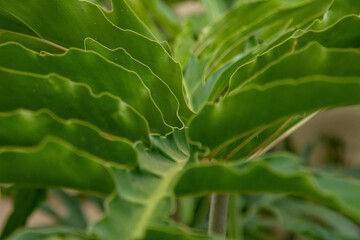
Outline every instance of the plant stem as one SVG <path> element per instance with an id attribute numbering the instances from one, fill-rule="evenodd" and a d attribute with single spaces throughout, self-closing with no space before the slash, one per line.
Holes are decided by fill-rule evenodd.
<path id="1" fill-rule="evenodd" d="M 227 218 L 228 210 L 229 194 L 212 194 L 211 198 L 210 209 L 209 223 L 208 232 L 211 236 L 213 234 L 219 236 L 226 237 L 226 232 Z"/>
<path id="2" fill-rule="evenodd" d="M 238 216 L 238 208 L 237 195 L 235 194 L 231 194 L 229 200 L 229 237 L 232 239 L 238 239 Z"/>

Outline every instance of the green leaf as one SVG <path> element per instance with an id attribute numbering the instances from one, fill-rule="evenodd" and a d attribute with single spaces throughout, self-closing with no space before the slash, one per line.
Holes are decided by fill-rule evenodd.
<path id="1" fill-rule="evenodd" d="M 327 11 L 326 15 L 321 19 L 322 20 L 317 22 L 311 27 L 314 29 L 321 29 L 325 27 L 329 26 L 335 23 L 341 19 L 345 16 L 354 14 L 359 16 L 360 12 L 360 2 L 355 0 L 334 0 L 331 5 Z"/>
<path id="2" fill-rule="evenodd" d="M 279 2 L 275 1 L 257 1 L 253 2 L 242 4 L 230 10 L 227 14 L 211 25 L 204 29 L 195 48 L 196 50 L 196 55 L 211 54 L 221 43 L 223 41 L 227 39 L 233 35 L 236 31 L 243 30 L 243 27 L 253 23 L 273 10 L 280 6 Z"/>
<path id="3" fill-rule="evenodd" d="M 108 10 L 103 11 L 103 13 L 107 18 L 109 20 L 115 25 L 120 28 L 126 30 L 131 30 L 137 33 L 147 37 L 153 40 L 155 40 L 155 38 L 153 34 L 147 27 L 139 18 L 135 13 L 130 7 L 127 2 L 127 0 L 119 0 L 113 1 L 109 0 L 112 6 L 111 7 L 111 11 L 106 11 Z"/>
<path id="4" fill-rule="evenodd" d="M 244 45 L 254 35 L 260 42 L 264 42 L 248 53 L 246 49 L 240 51 L 236 51 L 229 45 L 223 45 L 215 50 L 207 57 L 203 57 L 198 60 L 190 62 L 185 78 L 188 86 L 192 86 L 189 95 L 190 101 L 195 111 L 199 111 L 207 101 L 215 101 L 225 91 L 230 79 L 232 79 L 235 72 L 243 65 L 251 61 L 256 60 L 256 63 L 262 59 L 254 58 L 279 44 L 279 46 L 272 50 L 273 57 L 278 57 L 289 52 L 293 48 L 299 49 L 303 47 L 308 43 L 315 40 L 327 47 L 357 47 L 357 31 L 352 31 L 359 23 L 359 17 L 352 15 L 346 17 L 338 15 L 331 23 L 320 25 L 314 31 L 315 25 L 320 21 L 315 21 L 312 28 L 304 27 L 298 31 L 293 30 L 280 13 L 275 12 L 274 15 L 270 14 L 268 18 L 262 19 L 256 25 L 244 25 L 242 30 L 237 31 L 244 36 L 230 37 L 224 38 L 224 41 L 233 37 L 235 45 Z M 323 3 L 317 1 L 312 1 L 300 7 L 289 6 L 292 8 L 283 10 L 285 16 L 292 17 L 293 11 L 301 13 L 307 9 L 314 12 L 314 17 L 324 12 Z M 209 76 L 206 72 L 212 59 L 218 61 L 225 51 L 237 55 L 233 60 L 226 64 L 217 66 L 217 70 Z M 264 39 L 264 33 L 260 36 L 256 36 L 257 32 L 264 32 L 264 27 L 268 28 L 270 33 L 275 36 L 268 39 Z M 360 13 L 356 8 L 345 13 L 357 12 Z M 247 6 L 246 4 L 238 7 L 239 11 Z M 271 23 L 276 19 L 280 20 L 275 25 Z M 255 64 L 245 65 L 248 69 Z M 210 30 L 213 26 L 216 30 L 217 23 L 210 27 Z M 256 74 L 257 67 L 251 71 Z M 339 18 L 340 22 L 332 26 Z M 335 2 L 331 8 L 338 4 Z M 197 62 L 202 63 L 197 67 Z M 318 7 L 321 10 L 315 12 Z M 328 20 L 328 14 L 326 14 L 326 20 Z M 278 37 L 274 32 L 278 31 Z M 194 68 L 198 73 L 194 74 Z M 314 8 L 313 5 L 320 5 Z M 291 24 L 294 24 L 289 20 Z"/>
<path id="5" fill-rule="evenodd" d="M 47 187 L 45 188 L 58 187 L 69 188 L 96 194 L 105 195 L 110 194 L 114 188 L 113 180 L 107 168 L 87 154 L 77 150 L 68 144 L 56 138 L 52 137 L 44 140 L 40 145 L 34 147 L 10 148 L 4 147 L 0 148 L 0 183 L 16 183 L 36 187 Z"/>
<path id="6" fill-rule="evenodd" d="M 46 191 L 42 189 L 23 188 L 15 185 L 15 186 L 12 190 L 14 191 L 13 202 L 13 210 L 6 223 L 2 231 L 0 239 L 4 239 L 18 228 L 25 226 L 28 218 L 37 207 L 45 200 L 46 196 Z"/>
<path id="7" fill-rule="evenodd" d="M 314 115 L 305 115 L 292 117 L 283 121 L 277 122 L 272 124 L 265 128 L 258 131 L 254 131 L 235 141 L 224 148 L 220 152 L 215 155 L 214 159 L 222 159 L 223 161 L 232 160 L 236 160 L 244 158 L 246 159 L 254 157 L 262 154 L 267 151 L 270 146 L 274 143 L 282 139 L 290 134 L 300 126 L 301 126 L 314 116 Z"/>
<path id="8" fill-rule="evenodd" d="M 8 238 L 6 239 L 9 240 L 95 240 L 95 238 L 88 236 L 85 232 L 70 228 L 62 226 L 52 226 L 48 227 L 41 227 L 27 228 L 20 230 L 16 232 Z"/>
<path id="9" fill-rule="evenodd" d="M 227 3 L 226 1 L 216 0 L 211 1 L 207 0 L 203 0 L 201 1 L 204 6 L 204 7 L 209 19 L 211 19 L 211 22 L 216 20 L 220 18 L 227 9 Z"/>
<path id="10" fill-rule="evenodd" d="M 301 5 L 291 5 L 286 4 L 279 7 L 280 2 L 274 1 L 272 3 L 268 1 L 258 1 L 240 5 L 231 11 L 218 22 L 227 21 L 227 26 L 224 22 L 225 27 L 220 28 L 220 24 L 216 23 L 209 27 L 210 31 L 214 28 L 221 32 L 225 32 L 223 37 L 218 39 L 219 43 L 205 56 L 199 56 L 202 58 L 191 61 L 185 75 L 186 82 L 190 89 L 189 94 L 190 101 L 194 110 L 199 111 L 207 101 L 214 101 L 222 95 L 229 83 L 229 79 L 233 77 L 234 72 L 243 65 L 251 61 L 271 46 L 282 43 L 279 39 L 282 39 L 295 31 L 296 27 L 301 27 L 307 20 L 311 22 L 318 16 L 324 13 L 325 9 L 330 3 L 326 1 L 310 1 L 306 2 Z M 248 9 L 253 7 L 256 9 L 268 8 L 268 15 L 252 15 L 254 12 Z M 243 12 L 245 20 L 238 20 L 236 13 Z M 284 51 L 291 51 L 293 43 L 292 41 L 289 50 L 281 48 Z M 234 30 L 238 23 L 240 30 Z M 257 20 L 247 21 L 247 17 L 251 19 L 254 18 Z M 250 47 L 250 42 L 255 42 L 256 44 Z M 200 40 L 198 44 L 205 43 Z M 301 17 L 306 16 L 306 21 Z M 302 32 L 304 33 L 308 32 L 308 29 Z M 311 40 L 306 39 L 308 43 Z"/>
<path id="11" fill-rule="evenodd" d="M 277 40 L 262 46 L 258 49 L 256 49 L 245 56 L 236 61 L 223 71 L 217 81 L 225 84 L 225 86 L 234 73 L 238 71 L 244 71 L 251 66 L 255 67 L 252 69 L 250 75 L 255 73 L 260 70 L 259 66 L 265 67 L 265 66 L 278 58 L 295 50 L 299 50 L 311 42 L 315 41 L 328 48 L 358 48 L 359 44 L 357 40 L 359 35 L 357 31 L 353 31 L 353 27 L 357 28 L 360 23 L 359 17 L 352 15 L 345 17 L 334 25 L 327 28 L 323 28 L 319 30 L 313 30 L 313 29 L 290 32 L 290 34 L 285 34 Z M 249 62 L 253 60 L 250 64 Z"/>
<path id="12" fill-rule="evenodd" d="M 24 72 L 30 72 L 44 75 L 54 73 L 67 78 L 74 82 L 80 82 L 88 85 L 95 94 L 109 93 L 119 98 L 131 106 L 138 112 L 147 119 L 152 132 L 165 134 L 169 132 L 170 128 L 163 122 L 161 113 L 153 101 L 149 91 L 144 84 L 140 76 L 136 73 L 110 62 L 93 52 L 86 52 L 82 50 L 75 49 L 71 49 L 62 55 L 52 55 L 38 54 L 23 48 L 15 44 L 7 44 L 0 47 L 0 64 L 4 67 Z"/>
<path id="13" fill-rule="evenodd" d="M 106 161 L 123 166 L 135 167 L 137 163 L 137 156 L 135 150 L 130 142 L 124 139 L 115 137 L 110 137 L 101 132 L 90 125 L 74 120 L 63 120 L 45 111 L 34 112 L 23 110 L 18 110 L 13 112 L 0 112 L 0 126 L 3 126 L 0 130 L 0 147 L 11 147 L 15 148 L 19 146 L 28 147 L 35 146 L 49 136 L 54 136 L 67 142 L 76 148 L 89 154 L 102 161 Z"/>
<path id="14" fill-rule="evenodd" d="M 112 49 L 122 47 L 134 58 L 146 65 L 170 87 L 180 103 L 180 110 L 179 115 L 186 120 L 192 113 L 188 108 L 185 102 L 182 87 L 182 78 L 180 65 L 176 63 L 160 43 L 143 36 L 133 31 L 119 28 L 107 20 L 99 7 L 89 2 L 75 0 L 61 1 L 57 0 L 50 3 L 46 0 L 36 0 L 31 2 L 31 4 L 23 4 L 23 1 L 15 0 L 10 2 L 1 0 L 0 3 L 0 8 L 19 19 L 36 32 L 38 37 L 62 46 L 66 48 L 72 47 L 83 48 L 85 38 L 91 38 Z M 51 22 L 38 17 L 43 15 L 44 9 L 46 9 L 46 14 L 52 18 Z"/>
<path id="15" fill-rule="evenodd" d="M 22 108 L 35 111 L 46 108 L 61 118 L 66 119 L 78 119 L 93 124 L 103 131 L 116 136 L 126 137 L 132 141 L 148 139 L 148 129 L 145 120 L 140 116 L 129 106 L 120 100 L 106 94 L 94 95 L 88 86 L 81 83 L 75 83 L 54 74 L 44 75 L 36 75 L 7 69 L 0 67 L 0 86 L 0 111 L 10 111 Z"/>
<path id="16" fill-rule="evenodd" d="M 281 79 L 292 78 L 296 79 L 310 75 L 327 75 L 340 77 L 341 76 L 360 76 L 360 69 L 352 66 L 355 62 L 360 61 L 360 52 L 353 49 L 327 49 L 316 43 L 310 43 L 307 47 L 295 52 L 289 49 L 289 54 L 272 61 L 265 67 L 261 69 L 264 61 L 269 62 L 266 60 L 260 59 L 256 62 L 245 67 L 245 72 L 240 70 L 233 74 L 230 90 L 239 89 L 244 86 L 253 84 L 260 85 L 264 85 Z M 249 74 L 243 75 L 250 69 L 255 69 Z M 299 62 L 302 67 L 299 67 Z"/>
<path id="17" fill-rule="evenodd" d="M 252 161 L 224 165 L 220 164 L 204 164 L 200 166 L 194 166 L 186 170 L 181 177 L 175 189 L 177 196 L 209 194 L 213 192 L 256 193 L 262 192 L 290 194 L 312 200 L 337 210 L 354 219 L 355 221 L 360 222 L 360 213 L 358 204 L 360 195 L 356 194 L 360 184 L 358 180 L 325 174 L 326 173 L 315 173 L 299 165 L 299 159 L 293 155 L 285 154 L 275 154 L 270 156 L 255 159 Z"/>
<path id="18" fill-rule="evenodd" d="M 16 25 L 14 24 L 8 27 L 7 30 L 27 34 L 29 32 L 19 31 L 21 26 L 27 26 L 39 37 L 56 43 L 64 47 L 74 47 L 83 48 L 83 40 L 87 37 L 92 37 L 106 44 L 112 44 L 121 43 L 122 39 L 120 37 L 117 41 L 113 41 L 114 37 L 121 35 L 138 36 L 138 39 L 145 38 L 135 32 L 121 29 L 107 20 L 101 9 L 97 6 L 91 3 L 84 1 L 72 0 L 65 2 L 59 1 L 55 1 L 51 3 L 47 1 L 41 0 L 32 1 L 32 4 L 26 4 L 22 1 L 15 0 L 11 2 L 5 1 L 0 1 L 1 10 L 19 21 Z M 35 16 L 44 16 L 43 12 L 46 8 L 46 15 L 52 17 L 53 21 L 43 21 L 43 19 Z M 73 34 L 62 34 L 67 32 Z"/>
<path id="19" fill-rule="evenodd" d="M 24 46 L 38 52 L 45 51 L 43 52 L 56 53 L 62 53 L 67 50 L 66 49 L 58 45 L 43 39 L 29 35 L 27 35 L 20 33 L 13 32 L 1 29 L 0 30 L 0 43 L 15 42 L 20 43 Z"/>
<path id="20" fill-rule="evenodd" d="M 284 56 L 290 55 L 293 51 L 301 49 L 309 44 L 310 42 L 315 41 L 328 48 L 358 48 L 359 44 L 358 39 L 359 35 L 357 31 L 353 31 L 353 28 L 358 28 L 360 21 L 358 16 L 351 15 L 344 18 L 334 25 L 324 29 L 318 30 L 301 30 L 293 32 L 289 35 L 286 34 L 281 38 L 276 41 L 265 43 L 242 57 L 233 63 L 224 65 L 209 77 L 207 81 L 202 83 L 198 82 L 202 75 L 208 60 L 207 59 L 191 61 L 185 74 L 185 78 L 189 84 L 193 84 L 190 92 L 191 100 L 194 110 L 198 111 L 204 106 L 207 101 L 215 101 L 225 93 L 232 90 L 238 86 L 236 82 L 243 82 L 273 62 Z"/>
<path id="21" fill-rule="evenodd" d="M 337 240 L 338 239 L 350 239 L 354 240 L 360 238 L 360 232 L 358 226 L 353 222 L 339 213 L 325 207 L 299 199 L 283 198 L 271 204 L 270 208 L 277 216 L 287 230 L 302 236 L 309 237 L 318 238 L 326 240 L 331 239 Z"/>
<path id="22" fill-rule="evenodd" d="M 294 73 L 285 74 L 289 65 L 283 66 L 280 71 L 271 73 L 275 74 L 265 81 L 274 80 L 266 85 L 258 85 L 250 81 L 247 87 L 242 88 L 227 97 L 222 101 L 216 104 L 207 105 L 190 123 L 189 128 L 189 135 L 195 141 L 199 141 L 212 150 L 218 151 L 223 147 L 240 138 L 246 134 L 259 128 L 294 115 L 313 112 L 324 108 L 359 104 L 360 88 L 360 83 L 355 68 L 345 65 L 338 65 L 338 73 L 333 71 L 331 68 L 337 62 L 335 58 L 327 57 L 328 50 L 318 47 L 324 55 L 318 56 L 321 61 L 316 63 L 319 69 L 314 69 L 312 66 L 313 62 L 303 62 L 303 75 L 300 70 L 294 70 Z M 352 60 L 360 56 L 357 51 L 348 51 L 334 50 L 335 54 L 351 64 L 353 64 Z M 332 74 L 337 77 L 330 76 L 310 75 L 313 74 Z M 354 76 L 354 78 L 348 77 L 342 77 L 341 72 L 345 76 Z M 330 50 L 328 55 L 333 56 L 332 52 Z M 252 117 L 244 118 L 244 114 Z M 291 68 L 293 69 L 297 68 L 297 65 Z M 206 119 L 212 119 L 211 123 Z M 213 129 L 209 132 L 205 129 Z M 259 79 L 258 83 L 263 84 Z M 276 80 L 279 78 L 284 80 Z"/>
<path id="23" fill-rule="evenodd" d="M 163 39 L 163 37 L 164 37 L 160 31 L 160 30 L 153 19 L 151 13 L 149 13 L 148 9 L 144 6 L 144 2 L 143 1 L 133 0 L 126 0 L 127 3 L 135 13 L 140 20 L 148 27 L 158 40 Z"/>
<path id="24" fill-rule="evenodd" d="M 74 194 L 72 194 L 62 190 L 54 190 L 50 192 L 61 202 L 61 203 L 66 209 L 67 214 L 64 217 L 62 213 L 57 213 L 56 209 L 60 209 L 55 204 L 54 209 L 52 206 L 43 204 L 40 209 L 47 212 L 46 213 L 50 215 L 57 220 L 57 222 L 67 226 L 86 230 L 87 226 L 87 220 L 82 209 L 82 203 L 80 197 Z"/>
<path id="25" fill-rule="evenodd" d="M 161 26 L 161 30 L 165 32 L 166 32 L 165 37 L 170 38 L 172 38 L 177 35 L 180 31 L 181 27 L 179 23 L 179 20 L 173 11 L 165 4 L 163 0 L 140 0 L 146 8 L 148 12 L 150 12 L 152 17 L 157 24 Z"/>
<path id="26" fill-rule="evenodd" d="M 120 238 L 125 240 L 127 239 L 142 238 L 146 229 L 150 223 L 159 222 L 166 220 L 173 210 L 173 194 L 172 192 L 175 181 L 183 169 L 189 157 L 189 148 L 184 131 L 177 130 L 171 135 L 164 137 L 152 136 L 152 140 L 153 146 L 151 151 L 145 149 L 140 143 L 137 147 L 140 167 L 139 171 L 130 171 L 113 168 L 112 171 L 118 187 L 109 200 L 107 214 L 104 219 L 97 223 L 94 228 L 94 232 L 103 240 Z"/>
<path id="27" fill-rule="evenodd" d="M 137 73 L 141 78 L 144 83 L 149 89 L 150 94 L 161 111 L 163 115 L 165 121 L 172 126 L 181 128 L 183 125 L 178 117 L 177 113 L 179 106 L 179 104 L 176 98 L 167 85 L 145 65 L 130 56 L 124 49 L 120 48 L 113 50 L 109 49 L 102 45 L 92 39 L 85 39 L 85 48 L 88 50 L 92 50 L 97 52 L 111 61 L 117 64 Z M 130 85 L 129 82 L 125 85 Z M 125 78 L 127 82 L 129 81 Z"/>
<path id="28" fill-rule="evenodd" d="M 200 233 L 190 231 L 187 229 L 182 229 L 181 227 L 175 226 L 154 226 L 149 228 L 148 228 L 146 232 L 146 237 L 145 235 L 144 240 L 165 240 L 169 239 L 174 240 L 220 240 L 223 238 L 212 236 L 208 236 L 205 234 L 200 232 Z"/>
<path id="29" fill-rule="evenodd" d="M 192 47 L 195 41 L 192 31 L 192 27 L 190 23 L 187 24 L 186 24 L 182 27 L 182 31 L 178 34 L 173 44 L 174 56 L 174 57 L 181 65 L 185 70 L 185 68 L 190 58 L 192 53 Z M 187 82 L 186 79 L 183 81 Z"/>

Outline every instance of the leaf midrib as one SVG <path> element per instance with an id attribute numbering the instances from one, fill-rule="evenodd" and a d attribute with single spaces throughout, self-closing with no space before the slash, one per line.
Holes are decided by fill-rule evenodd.
<path id="1" fill-rule="evenodd" d="M 158 205 L 158 203 L 168 195 L 168 190 L 171 189 L 170 187 L 173 182 L 174 182 L 174 178 L 179 174 L 185 165 L 187 161 L 178 161 L 180 162 L 176 162 L 175 166 L 172 168 L 162 176 L 163 179 L 157 187 L 156 189 L 151 196 L 146 202 L 147 202 L 145 210 L 134 228 L 133 233 L 131 237 L 134 238 L 141 238 L 143 234 L 143 230 L 146 229 L 147 223 L 149 222 L 152 215 Z"/>

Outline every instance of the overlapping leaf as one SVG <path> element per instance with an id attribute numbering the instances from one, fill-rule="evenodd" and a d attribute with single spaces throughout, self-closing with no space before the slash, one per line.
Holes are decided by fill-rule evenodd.
<path id="1" fill-rule="evenodd" d="M 298 196 L 318 202 L 342 212 L 358 222 L 360 221 L 359 201 L 360 195 L 356 193 L 360 185 L 360 181 L 353 179 L 346 179 L 340 176 L 336 176 L 313 172 L 299 165 L 299 159 L 289 154 L 277 154 L 264 157 L 252 161 L 228 165 L 214 164 L 210 164 L 199 166 L 195 166 L 184 172 L 177 185 L 175 191 L 178 196 L 204 194 L 215 192 L 257 193 L 261 192 L 280 193 L 284 193 Z M 216 176 L 216 181 L 213 177 Z"/>
<path id="2" fill-rule="evenodd" d="M 31 147 L 40 144 L 43 140 L 49 136 L 53 136 L 66 141 L 76 148 L 89 154 L 101 161 L 107 161 L 116 164 L 134 167 L 137 163 L 137 158 L 135 150 L 130 142 L 120 138 L 106 136 L 91 126 L 77 121 L 67 121 L 59 119 L 44 111 L 34 112 L 22 110 L 11 112 L 4 112 L 0 113 L 0 124 L 2 127 L 0 130 L 0 147 L 14 148 L 19 147 Z"/>
<path id="3" fill-rule="evenodd" d="M 311 101 L 311 90 L 307 91 L 307 96 L 299 102 L 301 94 L 295 85 L 299 84 L 303 81 L 311 81 L 313 75 L 315 81 L 318 77 L 323 79 L 320 81 L 326 81 L 326 77 L 314 76 L 315 75 L 329 75 L 329 81 L 334 85 L 334 81 L 331 76 L 338 78 L 339 83 L 344 84 L 347 76 L 355 77 L 359 76 L 358 68 L 354 67 L 353 63 L 358 62 L 359 52 L 355 50 L 349 50 L 327 49 L 317 44 L 311 44 L 305 48 L 295 53 L 291 47 L 286 56 L 278 59 L 279 53 L 283 53 L 283 49 L 278 52 L 276 48 L 253 62 L 238 69 L 232 78 L 230 90 L 236 88 L 231 86 L 237 86 L 238 90 L 232 93 L 219 103 L 207 106 L 194 119 L 190 126 L 190 136 L 194 136 L 194 140 L 200 141 L 203 143 L 208 143 L 212 141 L 215 145 L 207 145 L 213 150 L 218 147 L 223 147 L 240 138 L 245 136 L 246 133 L 274 122 L 266 122 L 263 113 L 265 108 L 268 114 L 275 118 L 276 109 L 290 107 L 291 98 L 297 104 L 305 106 L 307 101 Z M 201 132 L 200 128 L 191 125 L 198 123 L 203 116 L 207 119 L 211 118 L 214 120 L 206 127 L 214 129 L 216 125 L 223 129 L 222 125 L 228 127 L 232 125 L 237 129 L 234 131 L 229 129 L 230 135 L 219 141 L 219 135 L 213 137 L 208 131 L 206 136 L 200 137 Z M 288 78 L 294 78 L 294 86 L 288 88 L 287 92 L 293 87 L 294 95 L 283 96 L 283 99 L 289 99 L 286 105 L 281 101 L 275 103 L 277 97 L 268 95 L 268 100 L 272 107 L 268 106 L 264 102 L 257 105 L 270 89 L 285 85 Z M 261 118 L 262 123 L 253 128 L 248 126 L 245 127 L 246 131 L 240 130 L 240 120 L 252 124 L 257 117 Z M 278 118 L 278 120 L 296 114 L 308 113 L 322 108 L 331 107 L 323 105 L 311 109 L 306 109 Z M 249 122 L 241 116 L 242 109 L 243 104 L 252 109 L 246 110 L 247 114 L 253 119 Z M 354 92 L 354 98 L 360 93 Z M 335 105 L 341 105 L 340 100 Z M 238 114 L 241 119 L 234 117 Z M 334 66 L 338 70 L 334 73 Z M 196 128 L 197 133 L 191 131 Z M 324 93 L 326 95 L 331 95 L 332 93 Z M 356 99 L 353 104 L 358 104 Z M 225 122 L 227 117 L 230 122 Z M 338 95 L 340 95 L 340 89 L 338 89 Z M 223 130 L 221 134 L 226 135 Z M 259 109 L 262 112 L 256 113 Z M 299 68 L 300 61 L 302 67 Z M 343 75 L 344 80 L 340 80 Z M 314 97 L 318 97 L 317 92 Z M 230 110 L 228 113 L 222 112 Z M 284 48 L 281 44 L 280 49 Z M 353 18 L 349 18 L 348 20 L 353 20 Z M 286 43 L 285 46 L 291 45 Z M 285 93 L 284 94 L 290 94 L 290 92 Z M 218 144 L 214 143 L 218 140 Z M 237 130 L 239 134 L 235 133 Z"/>
<path id="4" fill-rule="evenodd" d="M 0 64 L 4 67 L 24 72 L 31 72 L 44 75 L 55 73 L 67 78 L 74 82 L 79 82 L 88 85 L 95 94 L 110 93 L 114 96 L 119 98 L 131 106 L 138 112 L 145 117 L 149 124 L 151 130 L 156 133 L 166 134 L 172 129 L 164 124 L 162 118 L 162 114 L 153 101 L 150 93 L 139 75 L 120 66 L 111 63 L 97 54 L 76 49 L 72 49 L 68 51 L 63 55 L 41 55 L 27 50 L 18 45 L 12 44 L 8 44 L 0 47 Z M 176 117 L 176 110 L 170 113 Z"/>
<path id="5" fill-rule="evenodd" d="M 20 227 L 25 226 L 28 218 L 31 214 L 46 198 L 46 192 L 44 189 L 40 189 L 22 188 L 16 185 L 12 188 L 13 194 L 13 204 L 14 208 L 5 225 L 0 237 L 1 239 L 5 239 L 9 235 L 15 230 Z"/>
<path id="6" fill-rule="evenodd" d="M 2 87 L 0 89 L 0 111 L 11 111 L 19 108 L 23 108 L 35 111 L 40 109 L 47 108 L 58 116 L 64 119 L 70 119 L 75 118 L 93 124 L 103 131 L 116 136 L 123 136 L 134 141 L 148 139 L 148 129 L 145 120 L 129 106 L 120 100 L 106 94 L 94 95 L 88 86 L 80 83 L 75 83 L 60 77 L 53 74 L 47 75 L 38 75 L 21 72 L 17 72 L 4 68 L 0 68 L 0 83 Z"/>
<path id="7" fill-rule="evenodd" d="M 336 14 L 330 16 L 326 13 L 324 19 L 320 22 L 316 20 L 312 27 L 297 31 L 297 28 L 292 28 L 285 22 L 279 24 L 278 34 L 268 40 L 262 39 L 256 41 L 263 42 L 255 47 L 246 47 L 244 44 L 250 45 L 248 43 L 256 32 L 263 32 L 261 23 L 266 27 L 272 26 L 266 18 L 260 20 L 259 25 L 254 27 L 245 25 L 244 28 L 249 29 L 250 33 L 241 37 L 234 37 L 235 44 L 242 42 L 246 49 L 234 50 L 229 46 L 218 50 L 221 53 L 228 51 L 235 55 L 227 63 L 222 65 L 212 74 L 205 77 L 206 81 L 199 79 L 204 77 L 209 62 L 210 58 L 220 59 L 211 55 L 199 59 L 195 59 L 189 63 L 186 78 L 187 84 L 191 90 L 189 93 L 191 104 L 195 111 L 199 111 L 207 101 L 214 101 L 226 90 L 232 76 L 241 66 L 246 64 L 251 61 L 257 60 L 256 57 L 275 47 L 272 51 L 273 56 L 273 61 L 277 58 L 289 52 L 293 49 L 299 49 L 303 47 L 308 43 L 312 41 L 317 41 L 327 47 L 348 48 L 357 46 L 356 32 L 351 30 L 357 26 L 359 21 L 358 17 L 350 14 L 360 13 L 360 7 L 356 6 L 350 10 L 347 6 L 342 15 L 335 10 L 339 4 L 337 0 L 330 6 Z M 323 2 L 310 1 L 310 4 L 323 4 Z M 344 1 L 344 5 L 348 6 L 352 0 Z M 325 14 L 322 10 L 314 15 Z M 294 8 L 301 13 L 301 8 Z M 351 16 L 343 18 L 346 13 Z M 283 19 L 282 16 L 278 16 L 279 21 Z M 216 23 L 210 29 L 214 28 L 216 30 Z M 252 69 L 252 73 L 256 73 L 256 69 Z M 247 7 L 240 5 L 239 9 Z M 310 6 L 303 6 L 310 9 Z M 240 33 L 248 30 L 241 30 Z"/>
<path id="8" fill-rule="evenodd" d="M 25 229 L 22 229 L 16 232 L 7 239 L 12 240 L 35 240 L 44 239 L 65 240 L 94 240 L 94 237 L 90 236 L 84 232 L 76 229 L 68 228 L 61 226 L 62 227 L 56 226 L 51 226 L 49 227 L 37 227 Z"/>
<path id="9" fill-rule="evenodd" d="M 166 138 L 162 137 L 152 137 L 153 147 L 151 151 L 147 150 L 141 145 L 137 146 L 139 161 L 140 171 L 129 171 L 112 168 L 117 187 L 108 205 L 108 212 L 105 218 L 95 225 L 94 230 L 100 238 L 105 240 L 117 238 L 126 239 L 134 239 L 143 237 L 146 229 L 149 224 L 155 222 L 161 222 L 167 219 L 173 210 L 172 201 L 172 192 L 175 181 L 187 162 L 190 153 L 184 129 L 181 131 L 176 131 L 171 135 Z"/>
<path id="10" fill-rule="evenodd" d="M 85 46 L 87 50 L 93 50 L 99 53 L 111 61 L 122 66 L 124 66 L 131 70 L 135 72 L 139 75 L 146 86 L 148 87 L 152 97 L 163 114 L 164 120 L 172 126 L 182 128 L 182 124 L 177 115 L 179 104 L 176 98 L 167 85 L 145 65 L 133 58 L 122 48 L 111 50 L 103 46 L 92 39 L 85 39 Z"/>
<path id="11" fill-rule="evenodd" d="M 93 159 L 86 154 L 73 148 L 72 146 L 56 138 L 48 138 L 38 145 L 34 147 L 10 148 L 0 148 L 0 182 L 5 183 L 17 183 L 30 186 L 46 188 L 53 187 L 61 187 L 75 189 L 82 191 L 104 195 L 108 195 L 113 191 L 114 185 L 113 180 L 107 168 L 100 162 Z M 78 174 L 83 172 L 87 175 Z"/>
<path id="12" fill-rule="evenodd" d="M 11 15 L 13 19 L 20 19 L 20 22 L 13 25 L 8 25 L 6 29 L 24 34 L 31 35 L 43 39 L 60 46 L 64 49 L 71 47 L 83 48 L 85 39 L 89 37 L 112 49 L 122 47 L 133 57 L 146 65 L 170 87 L 180 103 L 180 116 L 186 120 L 191 114 L 191 111 L 187 108 L 182 89 L 182 83 L 181 70 L 179 64 L 175 62 L 161 44 L 155 41 L 141 35 L 131 30 L 125 30 L 115 25 L 106 18 L 100 8 L 92 3 L 77 0 L 65 1 L 55 1 L 51 3 L 43 0 L 37 0 L 28 6 L 24 5 L 22 1 L 14 1 L 10 2 L 1 0 L 0 7 L 6 14 Z M 22 28 L 29 26 L 33 31 L 29 33 Z M 51 16 L 52 21 L 47 21 L 46 16 Z M 47 15 L 42 14 L 44 9 L 46 9 Z M 113 18 L 117 18 L 114 14 Z"/>
<path id="13" fill-rule="evenodd" d="M 320 75 L 314 75 L 296 79 L 288 79 L 263 86 L 253 85 L 243 89 L 237 93 L 230 96 L 219 103 L 211 105 L 207 105 L 191 122 L 189 128 L 190 137 L 195 141 L 199 141 L 210 148 L 214 152 L 235 141 L 252 131 L 292 116 L 299 114 L 314 112 L 320 109 L 331 107 L 360 104 L 360 77 L 335 77 Z M 204 129 L 212 129 L 212 131 L 208 131 Z M 211 118 L 211 122 L 206 120 Z"/>
<path id="14" fill-rule="evenodd" d="M 211 52 L 211 59 L 205 70 L 204 75 L 206 77 L 220 66 L 240 54 L 242 50 L 246 50 L 247 44 L 247 40 L 253 36 L 255 37 L 255 41 L 262 42 L 266 42 L 284 31 L 284 27 L 290 29 L 295 27 L 299 27 L 315 18 L 323 14 L 332 1 L 324 1 L 314 0 L 312 1 L 300 1 L 299 3 L 274 1 L 258 1 L 240 5 L 238 8 L 229 13 L 233 20 L 227 21 L 225 26 L 215 36 L 210 45 L 214 45 Z M 235 13 L 239 14 L 243 16 L 240 21 L 235 17 Z"/>

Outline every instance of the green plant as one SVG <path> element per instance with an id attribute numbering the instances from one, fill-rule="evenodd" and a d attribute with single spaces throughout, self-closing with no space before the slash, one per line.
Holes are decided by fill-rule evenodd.
<path id="1" fill-rule="evenodd" d="M 281 193 L 311 200 L 338 211 L 360 224 L 359 181 L 313 170 L 301 165 L 298 158 L 290 154 L 261 155 L 309 119 L 318 111 L 336 107 L 360 104 L 360 31 L 360 0 L 306 0 L 204 1 L 206 9 L 203 13 L 178 19 L 171 6 L 176 1 L 118 0 L 108 1 L 62 0 L 0 0 L 0 182 L 15 184 L 14 202 L 16 206 L 2 235 L 3 239 L 99 239 L 104 240 L 125 239 L 215 239 L 225 234 L 216 229 L 210 229 L 211 237 L 202 231 L 185 227 L 188 204 L 180 197 L 213 195 L 215 199 L 220 197 L 215 194 Z M 26 219 L 44 199 L 44 189 L 67 188 L 103 197 L 106 201 L 104 217 L 86 231 L 74 228 L 58 227 L 14 230 L 25 225 Z M 234 239 L 239 238 L 236 209 L 237 197 L 230 197 L 228 235 Z M 352 231 L 333 234 L 342 239 L 356 239 L 360 236 Z M 311 233 L 318 239 L 327 235 L 315 229 Z M 201 18 L 209 22 L 200 34 L 198 29 L 202 27 Z M 226 216 L 224 209 L 212 209 Z"/>

